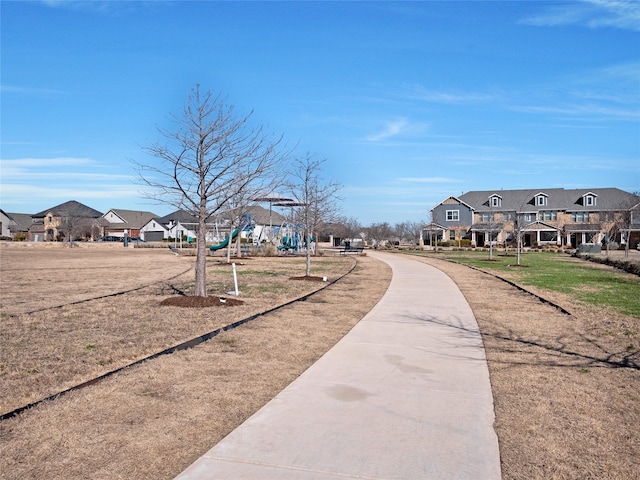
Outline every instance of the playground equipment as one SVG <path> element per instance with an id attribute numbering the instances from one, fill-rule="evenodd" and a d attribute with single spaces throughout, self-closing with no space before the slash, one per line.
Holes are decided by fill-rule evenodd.
<path id="1" fill-rule="evenodd" d="M 237 229 L 233 231 L 231 236 L 227 236 L 220 244 L 216 245 L 212 245 L 209 247 L 212 252 L 225 248 L 229 243 L 230 240 L 233 241 L 235 240 L 240 231 L 240 228 L 237 228 Z"/>
<path id="2" fill-rule="evenodd" d="M 304 226 L 295 224 L 283 224 L 278 230 L 280 241 L 277 248 L 281 252 L 298 254 L 297 253 L 304 250 L 309 247 L 304 237 Z M 313 244 L 314 240 L 310 238 L 310 243 Z"/>
<path id="3" fill-rule="evenodd" d="M 280 245 L 278 245 L 278 250 L 286 252 L 292 251 L 293 253 L 297 253 L 299 249 L 301 241 L 301 236 L 297 229 L 282 235 L 280 239 Z M 282 232 L 282 226 L 281 229 Z"/>

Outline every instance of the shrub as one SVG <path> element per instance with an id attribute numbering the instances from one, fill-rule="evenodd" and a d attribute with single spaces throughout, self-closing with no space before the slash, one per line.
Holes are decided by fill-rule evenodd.
<path id="1" fill-rule="evenodd" d="M 626 259 L 622 259 L 607 257 L 587 255 L 581 255 L 578 253 L 574 253 L 573 256 L 587 260 L 596 263 L 605 264 L 625 271 L 632 274 L 640 276 L 640 263 L 636 262 Z"/>

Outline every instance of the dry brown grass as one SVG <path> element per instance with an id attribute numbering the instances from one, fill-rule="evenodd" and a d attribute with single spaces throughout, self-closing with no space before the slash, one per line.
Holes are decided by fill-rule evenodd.
<path id="1" fill-rule="evenodd" d="M 126 370 L 91 387 L 71 393 L 0 424 L 0 470 L 4 479 L 77 478 L 108 479 L 149 479 L 172 478 L 280 391 L 337 341 L 378 301 L 389 283 L 390 269 L 369 257 L 359 257 L 356 271 L 304 302 L 297 303 L 223 334 L 193 349 L 158 358 Z M 629 338 L 624 332 L 638 331 L 638 319 L 620 317 L 613 312 L 572 304 L 566 297 L 552 299 L 574 313 L 570 317 L 497 280 L 462 266 L 431 259 L 425 260 L 451 276 L 465 294 L 480 325 L 487 354 L 494 397 L 504 479 L 559 478 L 640 479 L 640 464 L 637 453 L 640 442 L 640 371 L 621 367 Z M 193 285 L 192 272 L 167 283 L 159 272 L 154 284 L 132 293 L 36 313 L 2 317 L 2 342 L 7 341 L 6 322 L 28 325 L 22 331 L 31 341 L 10 340 L 13 349 L 20 349 L 8 364 L 6 343 L 2 349 L 2 380 L 3 404 L 15 406 L 14 394 L 26 400 L 31 389 L 40 395 L 183 339 L 231 322 L 234 314 L 245 315 L 319 286 L 313 282 L 289 281 L 289 277 L 304 273 L 303 258 L 246 259 L 239 268 L 243 307 L 198 310 L 159 306 L 159 301 Z M 232 289 L 230 267 L 211 258 L 210 292 L 224 292 Z M 345 271 L 354 258 L 319 258 L 314 276 Z M 174 257 L 165 252 L 151 252 L 150 270 L 165 262 L 178 273 L 193 260 Z M 4 294 L 6 250 L 2 250 L 3 308 L 15 309 Z M 23 355 L 43 371 L 25 375 Z M 40 300 L 41 304 L 58 305 L 54 294 Z M 77 275 L 59 278 L 91 278 L 78 266 Z M 131 251 L 121 264 L 126 268 L 135 258 Z M 105 290 L 96 285 L 88 287 L 93 295 Z M 8 374 L 13 371 L 22 372 L 15 379 Z M 33 283 L 21 279 L 25 288 Z"/>
<path id="2" fill-rule="evenodd" d="M 0 398 L 0 412 L 5 412 L 38 400 L 169 347 L 259 312 L 270 306 L 285 302 L 318 288 L 317 284 L 289 281 L 290 274 L 304 271 L 304 259 L 289 257 L 244 259 L 238 262 L 237 269 L 244 304 L 232 309 L 186 309 L 160 305 L 161 301 L 180 292 L 190 293 L 193 287 L 192 258 L 176 257 L 165 250 L 96 248 L 55 249 L 36 247 L 28 250 L 6 247 L 2 251 L 2 320 L 0 382 L 3 391 L 12 393 Z M 208 264 L 208 292 L 224 296 L 234 288 L 231 266 L 217 258 L 210 258 Z M 312 264 L 331 279 L 343 274 L 353 265 L 351 261 L 339 258 L 319 258 Z M 120 295 L 104 297 L 81 303 L 70 303 L 131 289 L 133 285 L 146 287 Z M 60 292 L 56 297 L 54 284 L 59 286 Z M 65 305 L 57 308 L 44 308 L 55 305 Z"/>
<path id="3" fill-rule="evenodd" d="M 386 266 L 366 257 L 359 257 L 360 265 L 349 276 L 303 302 L 296 303 L 221 335 L 191 350 L 179 352 L 130 368 L 93 386 L 63 396 L 0 424 L 2 447 L 0 470 L 5 478 L 172 478 L 292 381 L 347 332 L 376 303 L 385 290 L 391 274 Z M 169 292 L 164 282 L 124 295 L 56 309 L 55 317 L 49 316 L 49 326 L 56 331 L 55 349 L 37 334 L 31 337 L 28 355 L 41 371 L 15 376 L 3 375 L 3 403 L 15 405 L 14 392 L 28 393 L 54 390 L 125 362 L 162 345 L 189 338 L 324 286 L 321 282 L 289 281 L 291 274 L 304 273 L 304 258 L 283 257 L 245 260 L 238 268 L 243 307 L 191 309 L 158 306 Z M 318 257 L 312 261 L 313 271 L 332 280 L 352 267 L 354 258 Z M 227 292 L 233 284 L 230 267 L 212 258 L 209 265 L 211 281 L 210 291 Z M 58 329 L 54 323 L 64 311 L 74 326 L 82 321 L 83 328 Z M 368 298 L 351 303 L 351 292 L 364 286 Z M 2 318 L 13 323 L 43 314 L 39 313 Z M 188 275 L 183 282 L 171 282 L 180 289 L 188 289 L 192 279 Z M 81 346 L 51 356 L 70 343 Z M 22 363 L 21 354 L 14 354 L 10 362 Z M 95 358 L 90 356 L 108 348 L 109 353 Z M 86 328 L 88 319 L 94 317 L 95 328 Z M 119 340 L 125 335 L 132 339 L 123 346 Z M 97 358 L 107 359 L 106 365 L 95 365 Z M 90 337 L 96 348 L 85 349 Z M 124 316 L 137 318 L 123 323 Z M 118 314 L 127 307 L 129 315 Z M 11 372 L 22 369 L 10 366 Z"/>
<path id="4" fill-rule="evenodd" d="M 640 371 L 631 363 L 625 368 L 625 358 L 637 364 L 637 356 L 628 350 L 629 338 L 624 332 L 638 332 L 640 319 L 620 315 L 609 309 L 577 305 L 566 296 L 538 291 L 572 313 L 568 316 L 530 296 L 507 286 L 501 281 L 463 266 L 432 259 L 422 259 L 447 273 L 453 278 L 471 305 L 481 330 L 488 360 L 496 413 L 496 429 L 499 439 L 503 479 L 557 478 L 562 479 L 640 479 L 640 428 Z"/>

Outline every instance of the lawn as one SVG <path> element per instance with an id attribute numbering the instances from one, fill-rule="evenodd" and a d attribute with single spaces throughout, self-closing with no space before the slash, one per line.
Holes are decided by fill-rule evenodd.
<path id="1" fill-rule="evenodd" d="M 131 249 L 103 247 L 64 248 L 2 245 L 0 271 L 3 280 L 0 290 L 0 390 L 12 393 L 0 396 L 0 413 L 5 413 L 182 342 L 320 288 L 325 283 L 295 281 L 290 277 L 305 275 L 304 257 L 261 257 L 236 260 L 239 289 L 243 305 L 230 310 L 210 309 L 183 309 L 173 306 L 162 306 L 160 301 L 173 296 L 190 295 L 194 289 L 193 257 L 172 255 L 164 249 Z M 232 267 L 221 258 L 210 256 L 207 260 L 207 285 L 210 296 L 225 296 L 234 289 Z M 353 265 L 353 259 L 317 257 L 312 261 L 312 273 L 332 280 L 346 273 Z"/>
<path id="2" fill-rule="evenodd" d="M 580 304 L 604 306 L 610 307 L 622 314 L 640 318 L 640 277 L 625 273 L 610 267 L 604 267 L 566 254 L 543 252 L 531 252 L 521 255 L 520 267 L 516 265 L 516 258 L 514 254 L 505 255 L 499 251 L 493 253 L 493 260 L 488 260 L 488 251 L 445 251 L 437 254 L 437 258 L 442 258 L 478 268 L 510 280 L 524 287 L 535 287 L 544 291 L 555 292 L 567 295 Z M 429 251 L 428 256 L 435 255 Z"/>

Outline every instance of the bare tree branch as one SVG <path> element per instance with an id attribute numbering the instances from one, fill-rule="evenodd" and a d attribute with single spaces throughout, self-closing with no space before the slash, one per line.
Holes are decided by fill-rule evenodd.
<path id="1" fill-rule="evenodd" d="M 210 92 L 202 93 L 198 84 L 190 94 L 181 115 L 172 117 L 175 129 L 159 129 L 159 133 L 165 138 L 166 143 L 155 143 L 144 149 L 146 153 L 157 161 L 150 163 L 135 162 L 141 183 L 150 189 L 145 197 L 186 211 L 198 219 L 195 295 L 206 296 L 206 221 L 219 211 L 226 208 L 235 198 L 248 197 L 270 185 L 289 154 L 281 152 L 283 137 L 272 139 L 261 126 L 252 128 L 249 122 L 253 112 L 238 118 L 234 113 L 234 107 L 226 103 L 219 95 L 215 96 Z"/>

